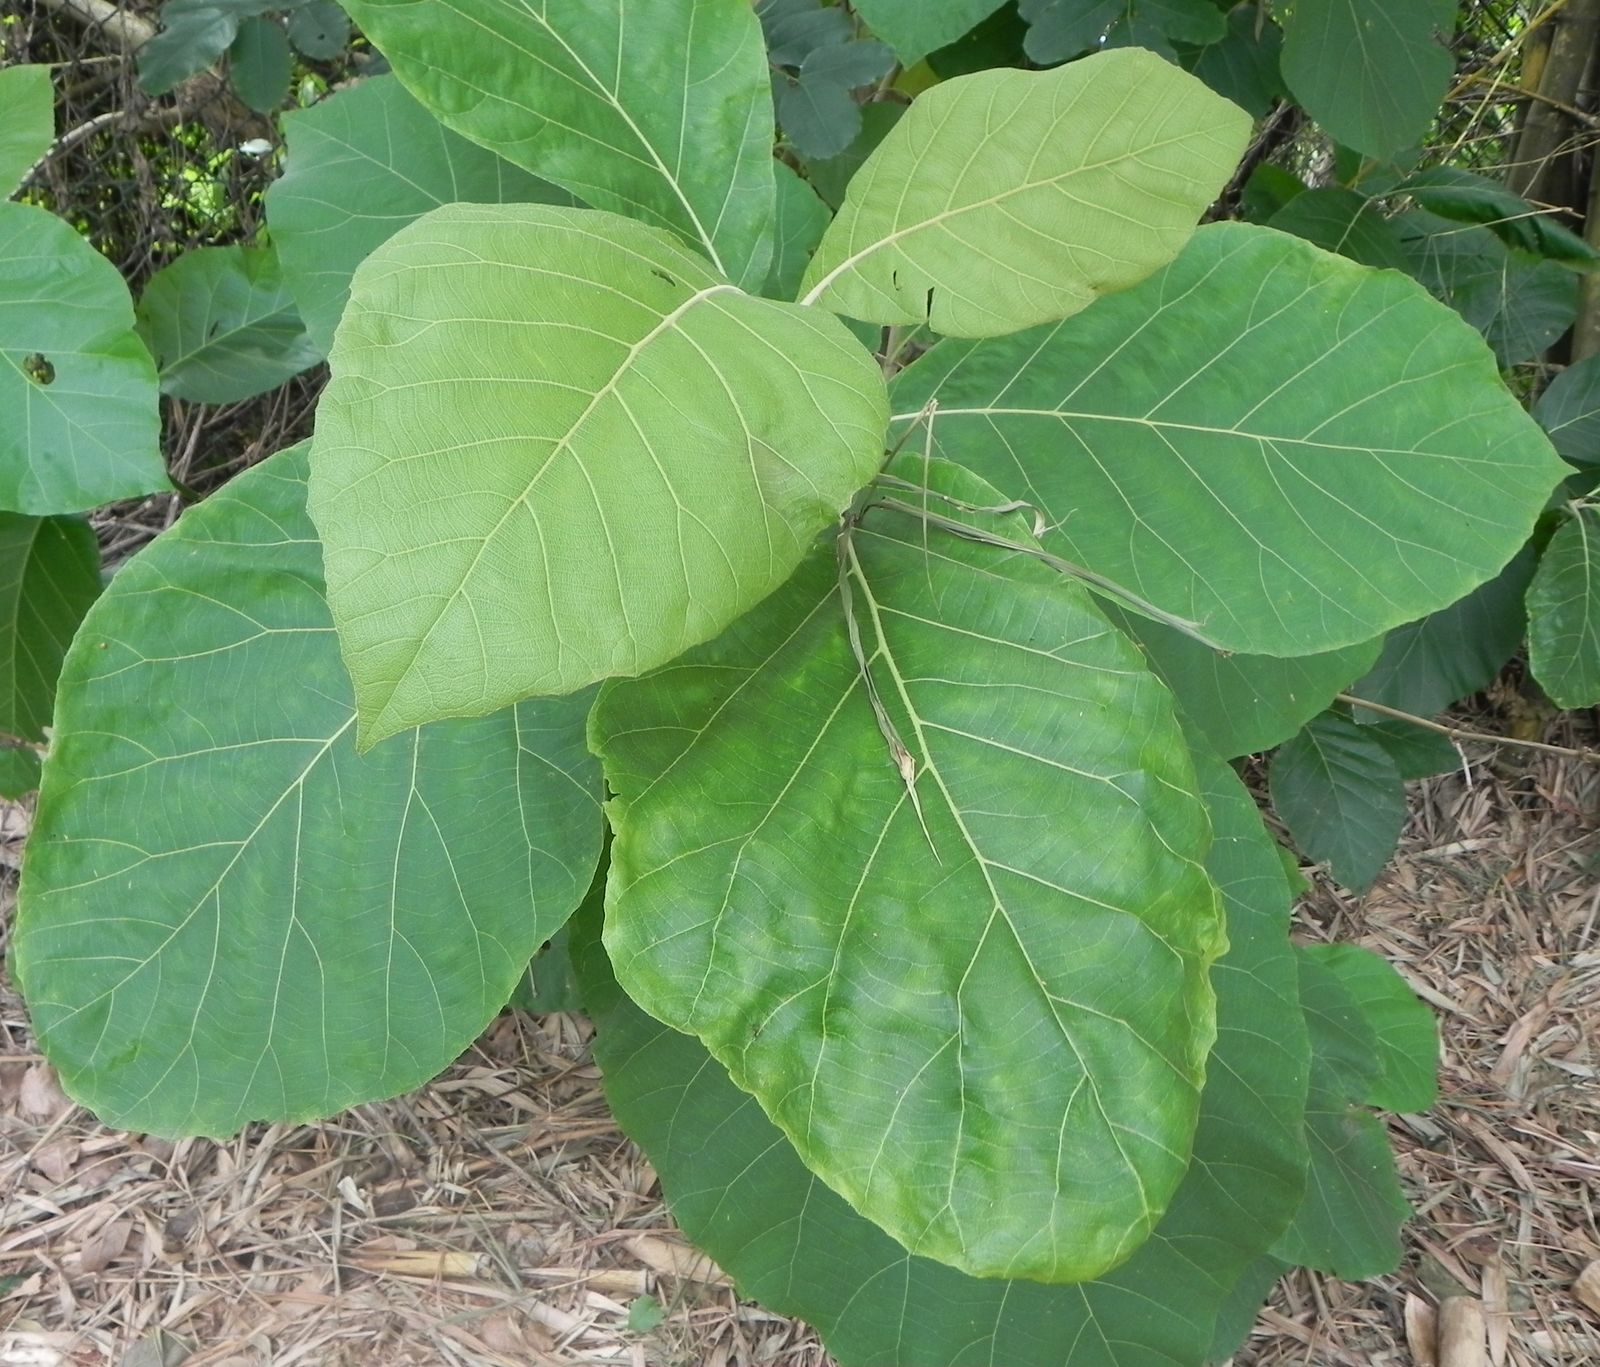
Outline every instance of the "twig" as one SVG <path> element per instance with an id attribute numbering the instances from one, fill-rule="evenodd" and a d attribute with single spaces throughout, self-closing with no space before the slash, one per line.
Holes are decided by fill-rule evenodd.
<path id="1" fill-rule="evenodd" d="M 102 33 L 123 52 L 132 53 L 155 36 L 157 29 L 151 21 L 123 9 L 107 0 L 41 0 L 46 8 L 70 15 L 89 27 Z"/>
<path id="2" fill-rule="evenodd" d="M 1455 741 L 1477 742 L 1554 754 L 1577 759 L 1587 763 L 1600 764 L 1600 751 L 1590 748 L 1567 747 L 1451 726 L 1347 693 L 1339 693 L 1336 700 L 1352 706 L 1359 707 L 1393 719 L 1402 720 Z"/>
<path id="3" fill-rule="evenodd" d="M 1591 129 L 1600 130 L 1600 117 L 1551 96 L 1500 79 L 1486 73 L 1472 73 L 1462 79 L 1461 87 L 1482 82 L 1490 86 L 1486 96 L 1491 100 L 1503 92 L 1515 97 L 1533 100 L 1555 109 L 1577 122 Z"/>

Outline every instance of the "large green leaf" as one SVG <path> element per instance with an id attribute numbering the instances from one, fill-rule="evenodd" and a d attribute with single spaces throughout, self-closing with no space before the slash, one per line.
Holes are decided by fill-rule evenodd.
<path id="1" fill-rule="evenodd" d="M 1305 655 L 1369 640 L 1392 626 L 1454 601 L 1499 569 L 1523 543 L 1564 466 L 1500 380 L 1492 358 L 1469 328 L 1402 275 L 1367 270 L 1267 228 L 1218 223 L 1202 229 L 1167 272 L 1056 327 L 979 344 L 942 342 L 896 380 L 897 431 L 918 420 L 931 399 L 936 449 L 974 468 L 1008 496 L 1030 500 L 1051 524 L 1046 546 L 1184 619 L 1222 648 L 1260 654 Z"/>
<path id="2" fill-rule="evenodd" d="M 1527 594 L 1530 662 L 1536 679 L 1554 701 L 1568 709 L 1600 704 L 1600 508 L 1581 504 L 1558 528 L 1544 552 Z"/>
<path id="3" fill-rule="evenodd" d="M 1147 52 L 1125 49 L 1045 72 L 993 70 L 942 82 L 919 97 L 856 174 L 805 278 L 806 300 L 872 323 L 928 323 L 935 332 L 953 336 L 990 336 L 1075 313 L 1101 295 L 1130 286 L 1173 258 L 1232 171 L 1251 133 L 1249 116 L 1174 66 Z"/>
<path id="4" fill-rule="evenodd" d="M 270 114 L 281 106 L 287 98 L 293 73 L 294 56 L 282 24 L 273 19 L 258 15 L 243 20 L 229 49 L 229 79 L 234 92 L 247 107 L 259 113 Z"/>
<path id="5" fill-rule="evenodd" d="M 1201 866 L 1209 835 L 1169 696 L 1079 589 L 1028 557 L 929 532 L 910 515 L 875 509 L 840 552 L 819 546 L 783 590 L 713 643 L 645 679 L 606 687 L 591 726 L 615 798 L 606 944 L 628 993 L 661 1021 L 697 1035 L 786 1132 L 817 1175 L 914 1251 L 984 1274 L 1080 1281 L 1119 1263 L 1147 1236 L 1183 1174 L 1213 1022 L 1207 967 L 1222 943 L 1214 891 Z M 872 683 L 853 657 L 843 601 L 851 603 Z M 953 489 L 981 507 L 999 498 L 969 476 Z M 899 738 L 880 734 L 873 697 Z"/>
<path id="6" fill-rule="evenodd" d="M 8 197 L 20 186 L 24 177 L 50 146 L 54 138 L 54 96 L 49 66 L 42 64 L 10 66 L 0 70 L 0 198 Z"/>
<path id="7" fill-rule="evenodd" d="M 728 277 L 754 291 L 768 270 L 773 209 L 772 102 L 762 28 L 744 0 L 614 0 L 598 7 L 590 0 L 458 0 L 421 6 L 413 0 L 347 0 L 345 7 L 411 91 L 450 128 L 574 194 L 588 204 L 673 230 L 692 243 Z"/>
<path id="8" fill-rule="evenodd" d="M 1488 685 L 1521 645 L 1526 619 L 1523 596 L 1533 575 L 1536 561 L 1533 550 L 1525 545 L 1499 574 L 1450 606 L 1389 632 L 1374 667 L 1351 688 L 1353 695 L 1416 715 L 1430 717 Z M 1357 707 L 1354 714 L 1357 722 L 1377 722 L 1380 713 Z"/>
<path id="9" fill-rule="evenodd" d="M 159 445 L 158 393 L 154 363 L 134 330 L 134 306 L 118 270 L 63 221 L 36 207 L 0 202 L 0 414 L 0 509 L 40 514 L 80 511 L 169 487 Z"/>
<path id="10" fill-rule="evenodd" d="M 1110 47 L 1140 47 L 1174 57 L 1174 43 L 1203 44 L 1220 40 L 1226 32 L 1226 18 L 1213 0 L 1020 0 L 1019 13 L 1030 25 L 1025 49 L 1032 60 L 1047 65 L 1067 60 L 1086 51 Z"/>
<path id="11" fill-rule="evenodd" d="M 284 174 L 267 189 L 266 208 L 274 246 L 308 332 L 324 355 L 331 348 L 334 332 L 349 297 L 350 280 L 357 266 L 377 247 L 415 218 L 446 203 L 569 202 L 571 197 L 444 127 L 390 74 L 364 81 L 283 120 L 288 152 Z"/>
<path id="12" fill-rule="evenodd" d="M 1327 713 L 1313 721 L 1274 755 L 1271 771 L 1272 802 L 1300 849 L 1313 860 L 1326 861 L 1335 879 L 1358 892 L 1369 888 L 1394 852 L 1406 815 L 1404 791 L 1396 761 L 1376 734 L 1335 713 Z"/>
<path id="13" fill-rule="evenodd" d="M 792 299 L 798 291 L 801 278 L 831 217 L 831 211 L 809 183 L 785 163 L 777 162 L 777 205 L 773 262 L 763 293 L 771 298 Z"/>
<path id="14" fill-rule="evenodd" d="M 1549 213 L 1544 212 L 1497 181 L 1459 167 L 1442 165 L 1430 167 L 1404 178 L 1385 193 L 1407 195 L 1432 214 L 1465 222 L 1483 224 L 1509 245 L 1580 267 L 1600 266 L 1600 253 Z"/>
<path id="15" fill-rule="evenodd" d="M 1408 271 L 1482 333 L 1502 366 L 1509 367 L 1538 357 L 1572 325 L 1578 310 L 1579 278 L 1556 262 L 1536 260 L 1511 251 L 1487 228 L 1462 225 L 1418 209 L 1391 220 L 1401 235 Z"/>
<path id="16" fill-rule="evenodd" d="M 812 1321 L 842 1364 L 860 1367 L 1198 1367 L 1212 1338 L 1212 1318 L 1235 1277 L 1283 1228 L 1300 1194 L 1306 1155 L 1301 1130 L 1308 1046 L 1295 995 L 1294 958 L 1286 941 L 1288 892 L 1279 860 L 1244 787 L 1214 759 L 1199 766 L 1216 835 L 1207 863 L 1226 900 L 1230 947 L 1215 968 L 1219 1033 L 1207 1074 L 1192 1163 L 1167 1214 L 1125 1266 L 1092 1283 L 1063 1287 L 970 1278 L 943 1264 L 913 1256 L 860 1217 L 804 1167 L 787 1141 L 697 1042 L 652 1020 L 617 990 L 598 946 L 579 944 L 578 963 L 599 1029 L 595 1048 L 619 1122 L 650 1153 L 678 1222 L 736 1279 L 743 1294 Z"/>
<path id="17" fill-rule="evenodd" d="M 1343 974 L 1316 953 L 1299 952 L 1301 993 L 1308 1006 L 1305 1018 L 1311 1037 L 1312 1059 L 1305 1120 L 1310 1156 L 1304 1199 L 1288 1230 L 1273 1248 L 1273 1256 L 1354 1280 L 1393 1271 L 1400 1258 L 1399 1226 L 1411 1213 L 1396 1176 L 1394 1160 L 1383 1125 L 1362 1103 L 1370 1092 L 1384 1085 L 1385 1062 L 1377 1031 L 1349 990 Z M 1364 1067 L 1352 1047 L 1362 1041 L 1371 1047 Z"/>
<path id="18" fill-rule="evenodd" d="M 1282 73 L 1296 100 L 1337 142 L 1378 158 L 1420 141 L 1436 114 L 1453 72 L 1453 59 L 1438 39 L 1449 40 L 1453 33 L 1456 7 L 1452 0 L 1296 0 L 1281 16 L 1285 33 Z"/>
<path id="19" fill-rule="evenodd" d="M 891 45 L 903 66 L 912 66 L 934 51 L 954 43 L 1002 5 L 1005 0 L 944 0 L 933 5 L 926 0 L 856 0 L 854 7 L 874 33 Z"/>
<path id="20" fill-rule="evenodd" d="M 1312 242 L 1327 250 L 1374 268 L 1405 269 L 1406 260 L 1400 231 L 1385 217 L 1378 202 L 1344 187 L 1323 187 L 1300 192 L 1269 219 L 1267 225 Z"/>
<path id="21" fill-rule="evenodd" d="M 1365 1025 L 1371 1044 L 1368 1056 L 1373 1072 L 1354 1099 L 1391 1111 L 1423 1111 L 1437 1102 L 1438 1033 L 1434 1015 L 1387 960 L 1373 951 L 1357 945 L 1345 943 L 1305 946 L 1300 949 L 1302 966 L 1308 958 L 1336 982 Z"/>
<path id="22" fill-rule="evenodd" d="M 1264 0 L 1258 4 L 1238 4 L 1227 15 L 1227 31 L 1221 36 L 1198 47 L 1179 46 L 1180 57 L 1186 67 L 1219 94 L 1246 109 L 1256 118 L 1263 118 L 1283 94 L 1280 61 L 1283 33 L 1275 21 L 1263 12 Z"/>
<path id="23" fill-rule="evenodd" d="M 1283 658 L 1259 655 L 1230 654 L 1216 651 L 1172 628 L 1133 613 L 1110 607 L 1107 614 L 1141 646 L 1152 669 L 1165 681 L 1178 700 L 1191 739 L 1203 742 L 1225 759 L 1269 749 L 1296 734 L 1304 724 L 1323 711 L 1352 680 L 1365 672 L 1379 656 L 1380 639 L 1316 655 Z"/>
<path id="24" fill-rule="evenodd" d="M 1533 410 L 1534 415 L 1548 433 L 1557 452 L 1566 459 L 1581 465 L 1600 466 L 1600 352 L 1565 368 L 1541 394 Z"/>
<path id="25" fill-rule="evenodd" d="M 99 548 L 93 531 L 83 519 L 72 517 L 37 518 L 0 512 L 0 733 L 40 741 L 51 719 L 57 678 L 72 636 L 101 589 Z"/>
<path id="26" fill-rule="evenodd" d="M 166 0 L 160 11 L 162 30 L 137 50 L 139 85 L 149 95 L 165 94 L 186 79 L 210 67 L 231 46 L 242 22 L 272 9 L 287 7 L 278 0 Z"/>
<path id="27" fill-rule="evenodd" d="M 31 747 L 20 745 L 0 744 L 0 797 L 15 801 L 38 788 L 41 769 L 39 752 Z"/>
<path id="28" fill-rule="evenodd" d="M 582 741 L 587 695 L 524 706 L 481 721 L 431 726 L 363 757 L 354 752 L 354 708 L 322 591 L 319 547 L 304 511 L 305 452 L 295 447 L 227 485 L 121 569 L 83 626 L 63 669 L 55 738 L 30 844 L 14 953 L 35 1028 L 69 1092 L 113 1125 L 154 1132 L 228 1134 L 252 1119 L 302 1120 L 415 1086 L 446 1065 L 505 1002 L 535 949 L 561 926 L 586 889 L 599 851 L 598 772 Z"/>
<path id="29" fill-rule="evenodd" d="M 189 250 L 156 274 L 146 287 L 137 307 L 138 328 L 157 362 L 162 391 L 175 397 L 205 403 L 230 403 L 267 392 L 321 361 L 323 353 L 307 334 L 272 250 L 233 245 Z"/>
<path id="30" fill-rule="evenodd" d="M 311 507 L 325 546 L 330 601 L 356 689 L 364 744 L 440 716 L 479 715 L 535 693 L 565 693 L 607 676 L 644 672 L 715 634 L 786 579 L 812 540 L 881 464 L 886 411 L 883 378 L 869 355 L 827 313 L 743 295 L 669 234 L 605 213 L 545 206 L 455 206 L 434 211 L 392 238 L 360 267 L 331 358 L 333 378 L 319 408 Z"/>

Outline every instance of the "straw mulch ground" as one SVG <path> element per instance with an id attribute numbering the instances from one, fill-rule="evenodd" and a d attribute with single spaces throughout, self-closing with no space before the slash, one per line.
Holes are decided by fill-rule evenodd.
<path id="1" fill-rule="evenodd" d="M 0 1009 L 0 1364 L 151 1367 L 338 1367 L 342 1364 L 625 1364 L 629 1367 L 823 1367 L 828 1362 L 805 1328 L 736 1301 L 725 1282 L 672 1231 L 647 1164 L 611 1125 L 577 1019 L 503 1017 L 446 1076 L 418 1093 L 313 1127 L 260 1129 L 230 1143 L 170 1143 L 103 1130 L 67 1102 L 34 1054 L 20 1003 L 8 990 Z M 1297 913 L 1304 937 L 1354 939 L 1385 952 L 1439 1011 L 1444 1035 L 1443 1103 L 1432 1113 L 1393 1122 L 1404 1175 L 1419 1208 L 1401 1273 L 1361 1286 L 1298 1274 L 1279 1289 L 1238 1366 L 1428 1364 L 1427 1320 L 1441 1297 L 1468 1293 L 1486 1306 L 1489 1362 L 1527 1367 L 1600 1363 L 1600 1286 L 1587 1310 L 1573 1284 L 1600 1249 L 1600 772 L 1568 761 L 1475 751 L 1471 771 L 1419 787 L 1402 857 L 1377 889 L 1360 901 L 1320 887 Z M 14 865 L 27 812 L 3 812 L 4 859 Z M 653 1302 L 666 1318 L 642 1330 Z"/>

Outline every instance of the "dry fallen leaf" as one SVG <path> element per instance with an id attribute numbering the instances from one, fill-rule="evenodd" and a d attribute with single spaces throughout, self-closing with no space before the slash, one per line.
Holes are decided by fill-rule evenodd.
<path id="1" fill-rule="evenodd" d="M 73 1104 L 61 1089 L 54 1069 L 47 1064 L 39 1063 L 28 1066 L 24 1073 L 19 1095 L 19 1106 L 23 1114 L 41 1120 L 51 1120 L 70 1110 Z"/>

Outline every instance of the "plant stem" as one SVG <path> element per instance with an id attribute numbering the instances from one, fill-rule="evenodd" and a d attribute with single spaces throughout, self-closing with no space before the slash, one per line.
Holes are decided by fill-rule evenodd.
<path id="1" fill-rule="evenodd" d="M 1352 706 L 1366 709 L 1387 717 L 1403 721 L 1444 736 L 1455 742 L 1477 742 L 1531 750 L 1574 758 L 1590 764 L 1600 764 L 1600 749 L 1569 747 L 1505 736 L 1447 725 L 1395 708 L 1346 693 L 1339 693 L 1336 699 Z"/>

